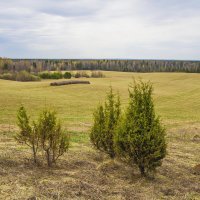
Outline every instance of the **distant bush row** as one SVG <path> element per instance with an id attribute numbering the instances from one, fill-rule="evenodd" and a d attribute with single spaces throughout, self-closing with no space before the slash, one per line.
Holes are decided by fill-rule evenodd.
<path id="1" fill-rule="evenodd" d="M 60 72 L 41 72 L 43 73 L 39 73 L 39 77 L 43 79 L 60 79 L 64 78 L 67 79 L 71 79 L 72 76 L 70 72 L 66 72 L 63 74 Z"/>
<path id="2" fill-rule="evenodd" d="M 0 79 L 10 80 L 26 82 L 31 81 L 39 81 L 42 79 L 71 79 L 71 77 L 79 78 L 83 77 L 84 78 L 102 78 L 106 76 L 100 71 L 92 71 L 90 76 L 86 71 L 78 71 L 75 73 L 65 72 L 64 74 L 61 72 L 43 72 L 36 74 L 32 74 L 26 71 L 19 71 L 21 72 L 13 73 L 6 73 L 0 74 Z"/>
<path id="3" fill-rule="evenodd" d="M 25 71 L 21 71 L 17 73 L 8 73 L 0 74 L 0 79 L 9 80 L 19 81 L 24 82 L 35 81 L 39 81 L 41 80 L 40 77 L 37 76 L 29 73 L 30 72 Z"/>
<path id="4" fill-rule="evenodd" d="M 39 73 L 39 77 L 43 79 L 60 79 L 64 78 L 67 79 L 71 79 L 71 77 L 78 78 L 102 78 L 106 76 L 100 71 L 92 71 L 90 76 L 86 71 L 78 71 L 74 73 L 66 72 L 64 74 L 60 72 L 45 72 Z"/>
<path id="5" fill-rule="evenodd" d="M 74 74 L 72 75 L 76 78 L 82 78 L 80 77 L 89 78 L 91 77 L 92 78 L 102 78 L 106 76 L 100 71 L 92 71 L 90 76 L 86 71 L 78 71 Z"/>

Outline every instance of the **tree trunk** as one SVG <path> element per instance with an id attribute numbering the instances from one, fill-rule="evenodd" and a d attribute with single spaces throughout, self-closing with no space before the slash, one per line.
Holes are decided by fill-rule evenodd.
<path id="1" fill-rule="evenodd" d="M 147 176 L 146 175 L 144 166 L 139 166 L 140 172 L 143 177 Z"/>
<path id="2" fill-rule="evenodd" d="M 52 161 L 51 163 L 50 153 L 48 149 L 46 152 L 47 159 L 47 163 L 48 167 L 51 167 Z"/>
<path id="3" fill-rule="evenodd" d="M 32 147 L 33 153 L 34 162 L 36 165 L 37 161 L 37 158 L 35 146 Z"/>

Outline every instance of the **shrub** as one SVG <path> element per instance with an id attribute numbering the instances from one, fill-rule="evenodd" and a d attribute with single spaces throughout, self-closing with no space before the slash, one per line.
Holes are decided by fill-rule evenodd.
<path id="1" fill-rule="evenodd" d="M 55 164 L 59 157 L 63 155 L 67 150 L 69 147 L 69 136 L 62 131 L 61 125 L 59 121 L 58 121 L 56 117 L 55 112 L 46 110 L 43 111 L 40 117 L 37 122 L 33 122 L 30 126 L 30 121 L 28 116 L 27 116 L 25 108 L 21 106 L 18 112 L 17 119 L 18 117 L 18 125 L 20 129 L 20 130 L 15 137 L 15 138 L 18 142 L 26 144 L 28 146 L 32 149 L 33 154 L 34 162 L 37 163 L 37 153 L 40 152 L 44 155 L 47 161 L 48 167 L 52 166 L 53 162 Z"/>
<path id="2" fill-rule="evenodd" d="M 40 81 L 40 78 L 39 77 L 29 73 L 30 72 L 25 71 L 21 71 L 17 73 L 7 73 L 0 75 L 0 79 L 11 80 L 24 82 L 33 81 Z"/>
<path id="3" fill-rule="evenodd" d="M 9 73 L 3 73 L 5 74 L 0 74 L 0 79 L 9 80 L 15 80 L 15 74 Z"/>
<path id="4" fill-rule="evenodd" d="M 53 73 L 47 72 L 43 72 L 39 74 L 40 78 L 45 79 L 62 79 L 63 78 L 63 74 L 60 72 L 51 72 Z"/>
<path id="5" fill-rule="evenodd" d="M 152 86 L 149 82 L 147 83 L 142 82 L 138 83 L 135 83 L 129 91 L 129 105 L 123 118 L 116 132 L 115 139 L 115 144 L 118 154 L 128 159 L 134 163 L 138 166 L 142 175 L 144 176 L 148 174 L 148 172 L 154 172 L 157 166 L 161 166 L 161 160 L 165 157 L 166 153 L 165 131 L 160 123 L 159 119 L 155 114 L 154 105 L 152 97 Z"/>
<path id="6" fill-rule="evenodd" d="M 18 125 L 20 129 L 20 130 L 15 137 L 15 138 L 18 142 L 23 143 L 30 147 L 32 151 L 33 155 L 34 163 L 38 162 L 37 161 L 37 154 L 39 141 L 39 137 L 35 122 L 32 127 L 30 124 L 29 118 L 27 115 L 25 108 L 22 106 L 21 106 L 18 111 L 17 120 L 18 118 Z"/>
<path id="7" fill-rule="evenodd" d="M 39 119 L 38 126 L 38 130 L 40 137 L 40 142 L 42 150 L 45 152 L 47 163 L 49 167 L 54 163 L 56 163 L 57 159 L 65 153 L 69 147 L 69 139 L 68 135 L 64 134 L 61 128 L 61 124 L 60 123 L 57 119 L 55 113 L 56 112 L 45 110 L 44 110 Z"/>
<path id="8" fill-rule="evenodd" d="M 71 79 L 72 76 L 70 72 L 65 72 L 63 76 L 65 79 Z"/>
<path id="9" fill-rule="evenodd" d="M 91 141 L 95 147 L 101 151 L 105 152 L 112 158 L 116 157 L 115 156 L 113 137 L 114 137 L 115 129 L 117 125 L 120 115 L 120 103 L 119 94 L 117 98 L 116 98 L 114 93 L 111 87 L 110 90 L 108 94 L 105 102 L 105 106 L 100 105 L 94 113 L 94 123 L 91 131 L 90 136 Z"/>
<path id="10" fill-rule="evenodd" d="M 50 74 L 51 79 L 62 79 L 63 78 L 63 74 L 60 72 L 54 72 Z"/>
<path id="11" fill-rule="evenodd" d="M 90 76 L 86 73 L 88 72 L 82 71 L 77 71 L 74 76 L 75 78 L 86 77 L 84 78 L 89 78 Z"/>
<path id="12" fill-rule="evenodd" d="M 39 74 L 39 77 L 43 79 L 50 79 L 50 73 L 48 72 L 43 72 Z"/>
<path id="13" fill-rule="evenodd" d="M 100 71 L 92 71 L 91 76 L 93 78 L 102 78 L 106 76 Z"/>
<path id="14" fill-rule="evenodd" d="M 26 71 L 21 71 L 16 74 L 16 79 L 14 80 L 23 82 L 36 81 L 40 81 L 40 78 L 34 75 L 33 75 Z"/>

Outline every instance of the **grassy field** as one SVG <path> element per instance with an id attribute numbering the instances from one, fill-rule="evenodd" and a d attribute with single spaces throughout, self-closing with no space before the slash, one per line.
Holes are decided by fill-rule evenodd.
<path id="1" fill-rule="evenodd" d="M 132 81 L 133 78 L 137 79 L 140 78 L 144 80 L 150 80 L 154 85 L 154 98 L 155 100 L 157 113 L 161 116 L 165 124 L 173 124 L 177 123 L 179 124 L 189 122 L 200 122 L 200 74 L 170 73 L 148 73 L 144 74 L 138 73 L 109 72 L 105 72 L 106 78 L 87 79 L 92 83 L 89 85 L 71 85 L 56 87 L 50 87 L 49 83 L 53 81 L 31 82 L 26 82 L 28 83 L 0 80 L 0 124 L 15 124 L 16 120 L 16 111 L 22 102 L 32 116 L 36 116 L 41 109 L 46 105 L 54 108 L 65 125 L 72 126 L 86 126 L 92 122 L 92 113 L 96 105 L 104 99 L 105 93 L 111 84 L 114 89 L 120 93 L 123 107 L 127 104 L 128 94 L 128 86 Z"/>
<path id="2" fill-rule="evenodd" d="M 142 74 L 138 73 L 104 72 L 107 78 L 93 79 L 87 79 L 92 83 L 89 85 L 70 85 L 55 87 L 50 87 L 48 81 L 25 83 L 10 81 L 0 80 L 0 199 L 70 199 L 122 199 L 126 200 L 139 199 L 145 200 L 162 199 L 178 199 L 193 200 L 200 199 L 200 175 L 194 170 L 194 166 L 200 163 L 200 78 L 200 74 L 170 73 L 148 73 Z M 92 113 L 97 104 L 103 100 L 110 85 L 121 94 L 122 104 L 124 108 L 128 102 L 128 86 L 132 81 L 133 78 L 137 79 L 150 80 L 154 85 L 154 97 L 156 105 L 156 109 L 167 129 L 168 153 L 163 165 L 159 168 L 155 179 L 149 180 L 140 177 L 138 169 L 134 167 L 132 168 L 123 164 L 118 160 L 110 161 L 108 157 L 94 150 L 89 143 L 88 131 L 91 125 L 92 119 Z M 34 119 L 40 111 L 45 105 L 53 107 L 57 112 L 63 123 L 71 132 L 72 143 L 69 152 L 65 154 L 59 162 L 57 166 L 49 169 L 43 165 L 37 167 L 33 165 L 30 159 L 30 150 L 14 141 L 13 136 L 17 130 L 16 127 L 16 111 L 22 102 Z"/>

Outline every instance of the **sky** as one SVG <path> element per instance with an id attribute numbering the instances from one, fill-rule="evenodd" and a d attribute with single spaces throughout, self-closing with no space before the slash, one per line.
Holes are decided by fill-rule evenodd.
<path id="1" fill-rule="evenodd" d="M 118 59 L 167 59 L 190 60 L 200 60 L 200 0 L 0 0 L 0 57 L 21 58 L 84 58 L 99 59 L 103 58 Z"/>

